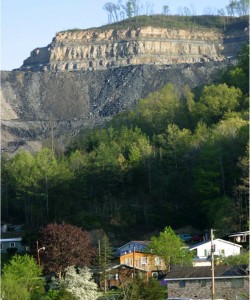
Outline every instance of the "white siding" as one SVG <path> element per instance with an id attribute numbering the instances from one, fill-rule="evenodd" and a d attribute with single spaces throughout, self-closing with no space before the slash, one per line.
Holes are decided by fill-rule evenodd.
<path id="1" fill-rule="evenodd" d="M 215 250 L 214 254 L 220 256 L 225 256 L 236 255 L 240 254 L 240 249 L 241 247 L 239 245 L 227 242 L 220 239 L 217 239 L 213 241 L 213 243 L 215 246 Z M 202 258 L 207 258 L 211 253 L 211 242 L 207 242 L 196 247 L 194 246 L 189 249 L 192 250 L 192 248 L 197 249 L 197 257 Z"/>

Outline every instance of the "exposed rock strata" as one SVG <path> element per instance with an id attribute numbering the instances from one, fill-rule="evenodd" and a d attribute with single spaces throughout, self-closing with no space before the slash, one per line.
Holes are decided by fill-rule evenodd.
<path id="1" fill-rule="evenodd" d="M 228 62 L 228 56 L 234 56 L 238 53 L 241 43 L 248 40 L 248 32 L 244 24 L 236 30 L 233 26 L 226 34 L 207 30 L 199 31 L 192 30 L 145 27 L 136 29 L 116 30 L 89 30 L 58 32 L 50 45 L 46 47 L 36 49 L 31 52 L 31 56 L 25 60 L 23 66 L 18 70 L 1 73 L 1 108 L 1 117 L 2 147 L 5 152 L 14 153 L 21 147 L 30 151 L 39 149 L 43 141 L 52 137 L 57 138 L 67 135 L 76 134 L 80 129 L 100 125 L 117 113 L 133 107 L 138 100 L 159 89 L 166 83 L 171 82 L 182 88 L 185 83 L 192 88 L 209 82 L 217 72 L 226 66 Z"/>
<path id="2" fill-rule="evenodd" d="M 81 129 L 100 125 L 117 113 L 133 107 L 138 100 L 145 97 L 151 92 L 158 90 L 166 83 L 171 82 L 182 88 L 185 83 L 192 88 L 209 82 L 219 70 L 225 67 L 227 63 L 217 62 L 164 66 L 150 65 L 130 66 L 104 70 L 94 71 L 56 72 L 27 72 L 22 71 L 2 72 L 2 147 L 5 152 L 14 153 L 21 147 L 30 150 L 38 149 L 44 140 L 51 138 L 52 130 L 55 138 L 59 138 L 65 135 L 74 135 Z"/>
<path id="3" fill-rule="evenodd" d="M 159 28 L 149 27 L 143 27 L 138 29 L 114 30 L 106 30 L 102 31 L 98 30 L 67 31 L 57 33 L 51 44 L 46 47 L 33 50 L 30 57 L 23 62 L 22 70 L 49 70 L 53 71 L 76 70 L 97 70 L 130 65 L 153 64 L 159 65 L 168 64 L 176 64 L 223 60 L 225 56 L 235 54 L 239 49 L 239 45 L 232 40 L 233 33 L 230 37 L 226 37 L 221 33 L 213 31 L 198 31 L 192 30 Z M 247 32 L 240 33 L 243 38 L 247 38 Z"/>

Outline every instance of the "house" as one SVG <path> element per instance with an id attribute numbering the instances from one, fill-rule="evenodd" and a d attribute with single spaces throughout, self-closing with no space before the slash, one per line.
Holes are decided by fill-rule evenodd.
<path id="1" fill-rule="evenodd" d="M 241 248 L 242 246 L 231 242 L 220 239 L 214 239 L 213 242 L 214 251 L 214 255 L 228 257 L 226 256 L 236 255 L 240 254 Z M 195 253 L 195 257 L 201 259 L 206 259 L 210 257 L 211 253 L 211 241 L 206 241 L 194 245 L 189 248 L 189 250 L 194 252 Z"/>
<path id="2" fill-rule="evenodd" d="M 212 280 L 211 267 L 182 267 L 180 268 L 176 267 L 169 272 L 161 282 L 162 285 L 167 286 L 169 298 L 181 298 L 204 299 L 211 299 Z M 249 299 L 249 278 L 246 269 L 237 267 L 233 268 L 224 265 L 215 266 L 214 273 L 214 282 L 215 298 L 218 299 L 232 300 L 239 299 Z"/>
<path id="3" fill-rule="evenodd" d="M 144 252 L 147 246 L 150 242 L 151 241 L 131 241 L 118 248 L 116 254 L 118 256 L 128 253 L 135 252 Z"/>
<path id="4" fill-rule="evenodd" d="M 125 265 L 142 270 L 146 271 L 147 272 L 147 276 L 151 277 L 152 276 L 158 277 L 161 274 L 166 272 L 166 266 L 164 262 L 160 256 L 154 255 L 150 253 L 138 252 L 130 252 L 120 256 L 120 264 Z"/>
<path id="5" fill-rule="evenodd" d="M 6 253 L 18 253 L 25 252 L 26 250 L 25 246 L 22 245 L 22 239 L 21 237 L 17 237 L 15 238 L 4 238 L 0 239 L 0 246 L 1 254 Z"/>
<path id="6" fill-rule="evenodd" d="M 244 243 L 249 242 L 250 231 L 246 231 L 242 232 L 239 232 L 231 234 L 228 236 L 229 240 L 233 242 L 240 243 Z"/>
<path id="7" fill-rule="evenodd" d="M 147 271 L 143 269 L 137 268 L 132 267 L 124 264 L 116 264 L 118 265 L 113 265 L 113 266 L 106 269 L 106 285 L 109 289 L 113 288 L 117 288 L 121 286 L 124 282 L 131 280 L 136 276 L 144 277 L 146 280 L 147 276 Z M 96 282 L 97 280 L 100 285 L 100 287 L 104 288 L 104 280 L 103 276 L 103 272 L 98 276 L 98 280 L 96 276 Z"/>

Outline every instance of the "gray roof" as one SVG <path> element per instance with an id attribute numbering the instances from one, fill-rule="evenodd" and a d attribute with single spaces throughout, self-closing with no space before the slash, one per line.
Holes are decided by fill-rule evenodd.
<path id="1" fill-rule="evenodd" d="M 135 243 L 140 244 L 144 246 L 146 246 L 151 242 L 149 241 L 131 241 L 119 247 L 118 249 L 122 248 L 127 245 L 131 243 Z"/>
<path id="2" fill-rule="evenodd" d="M 191 279 L 198 278 L 196 279 L 207 278 L 211 278 L 211 266 L 205 266 L 201 267 L 174 267 L 165 277 L 165 279 Z M 217 277 L 226 277 L 243 276 L 247 276 L 247 272 L 245 267 L 229 267 L 226 265 L 218 265 L 220 266 L 215 266 L 214 271 L 214 276 Z"/>
<path id="3" fill-rule="evenodd" d="M 18 237 L 14 238 L 4 238 L 0 239 L 0 241 L 1 243 L 6 242 L 21 242 L 22 240 L 22 238 L 21 237 Z"/>

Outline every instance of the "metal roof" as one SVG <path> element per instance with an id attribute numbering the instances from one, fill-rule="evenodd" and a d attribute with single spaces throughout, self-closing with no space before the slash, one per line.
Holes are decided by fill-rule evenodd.
<path id="1" fill-rule="evenodd" d="M 233 246 L 241 248 L 242 246 L 238 244 L 234 243 L 221 239 L 217 238 L 219 239 L 214 239 L 213 242 L 214 243 L 217 241 L 223 242 L 224 243 L 229 244 Z M 189 248 L 191 250 L 196 249 L 198 247 L 207 243 L 211 243 L 211 241 L 203 241 L 205 242 L 198 243 L 194 245 Z"/>
<path id="2" fill-rule="evenodd" d="M 0 240 L 1 243 L 8 242 L 18 242 L 22 241 L 22 238 L 21 237 L 17 237 L 15 238 L 7 238 L 3 239 L 5 238 L 1 239 Z"/>

